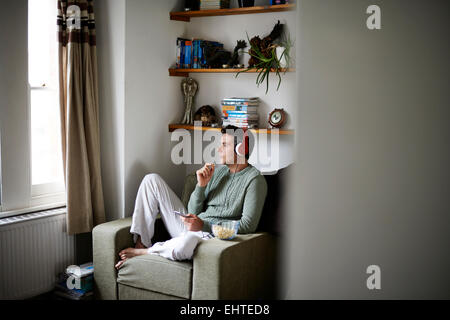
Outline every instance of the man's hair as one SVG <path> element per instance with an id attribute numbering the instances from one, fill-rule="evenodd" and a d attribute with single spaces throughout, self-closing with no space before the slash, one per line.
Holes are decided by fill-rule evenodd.
<path id="1" fill-rule="evenodd" d="M 234 150 L 238 143 L 244 143 L 244 132 L 242 128 L 239 128 L 233 125 L 228 125 L 226 126 L 221 128 L 221 133 L 224 134 L 232 134 L 234 137 Z M 248 152 L 245 156 L 246 160 L 248 160 L 251 152 L 250 147 L 250 139 L 248 139 Z"/>

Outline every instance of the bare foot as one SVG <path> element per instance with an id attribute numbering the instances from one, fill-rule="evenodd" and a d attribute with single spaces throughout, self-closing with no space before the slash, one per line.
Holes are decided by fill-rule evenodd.
<path id="1" fill-rule="evenodd" d="M 131 258 L 136 256 L 143 255 L 147 254 L 147 248 L 141 249 L 136 248 L 132 248 L 130 247 L 119 252 L 119 255 L 121 259 L 115 266 L 116 269 L 119 269 L 127 259 Z"/>
<path id="2" fill-rule="evenodd" d="M 139 255 L 143 255 L 147 254 L 147 249 L 132 248 L 128 248 L 119 252 L 119 255 L 121 258 L 123 260 L 134 257 Z"/>
<path id="3" fill-rule="evenodd" d="M 120 269 L 120 268 L 127 259 L 123 260 L 120 260 L 115 266 L 116 269 Z"/>

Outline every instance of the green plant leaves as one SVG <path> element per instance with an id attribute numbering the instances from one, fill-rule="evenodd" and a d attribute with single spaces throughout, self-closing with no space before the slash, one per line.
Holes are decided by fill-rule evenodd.
<path id="1" fill-rule="evenodd" d="M 289 38 L 285 38 L 282 43 L 285 48 L 282 53 L 278 60 L 276 53 L 276 49 L 277 45 L 273 45 L 270 47 L 270 57 L 266 57 L 261 51 L 258 46 L 256 46 L 251 43 L 247 31 L 246 35 L 251 48 L 251 50 L 244 52 L 255 58 L 258 62 L 251 67 L 249 67 L 236 73 L 235 77 L 237 77 L 241 72 L 245 72 L 256 69 L 256 73 L 258 73 L 256 79 L 256 83 L 258 87 L 265 81 L 266 83 L 266 95 L 269 88 L 269 78 L 271 70 L 274 70 L 278 79 L 277 92 L 281 84 L 281 76 L 280 72 L 281 68 L 280 64 L 280 60 L 284 57 L 286 61 L 286 69 L 284 72 L 285 74 L 290 64 L 290 60 L 289 52 L 292 46 L 292 43 Z"/>

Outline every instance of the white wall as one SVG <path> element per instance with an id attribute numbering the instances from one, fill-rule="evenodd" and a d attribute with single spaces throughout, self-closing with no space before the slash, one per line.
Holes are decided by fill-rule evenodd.
<path id="1" fill-rule="evenodd" d="M 180 196 L 185 175 L 185 167 L 174 165 L 170 159 L 171 144 L 168 124 L 174 122 L 180 109 L 179 100 L 181 96 L 180 85 L 181 78 L 168 76 L 168 68 L 174 60 L 176 36 L 183 33 L 185 25 L 180 23 L 175 23 L 169 20 L 169 12 L 178 5 L 178 1 L 163 1 L 127 0 L 126 5 L 126 54 L 125 72 L 126 76 L 125 85 L 125 215 L 131 215 L 133 210 L 138 187 L 145 174 L 153 172 L 161 175 L 177 194 Z"/>
<path id="2" fill-rule="evenodd" d="M 217 115 L 221 115 L 221 108 L 220 103 L 221 99 L 236 96 L 259 96 L 261 101 L 259 108 L 260 127 L 265 128 L 269 126 L 267 121 L 269 113 L 275 108 L 282 108 L 286 111 L 288 116 L 287 121 L 283 129 L 296 129 L 292 120 L 295 116 L 296 98 L 296 72 L 288 72 L 283 75 L 280 87 L 277 92 L 278 79 L 275 74 L 270 73 L 269 89 L 266 95 L 265 83 L 257 87 L 256 82 L 257 73 L 241 73 L 236 79 L 234 74 L 190 74 L 199 83 L 199 89 L 195 99 L 195 110 L 204 105 L 210 105 L 214 107 Z M 287 31 L 290 35 L 291 39 L 295 41 L 296 35 L 296 16 L 295 11 L 284 12 L 225 16 L 193 18 L 186 25 L 186 31 L 182 36 L 189 38 L 199 38 L 209 40 L 215 40 L 223 43 L 226 50 L 232 51 L 236 45 L 237 40 L 245 40 L 248 46 L 246 31 L 250 39 L 254 36 L 259 35 L 261 39 L 270 33 L 278 20 L 285 25 Z M 248 161 L 263 172 L 272 172 L 287 166 L 293 162 L 293 146 L 294 140 L 293 136 L 280 135 L 280 161 L 278 165 L 274 163 L 268 165 L 258 162 L 255 156 L 258 150 L 254 149 L 254 156 Z M 188 174 L 202 165 L 189 165 L 185 167 Z M 247 65 L 249 54 L 245 54 L 243 64 Z M 255 1 L 255 5 L 265 4 L 269 1 Z M 179 117 L 174 119 L 179 121 L 184 113 L 180 112 Z M 237 2 L 232 1 L 231 6 L 236 8 Z M 182 95 L 179 102 L 182 106 Z M 249 47 L 244 50 L 248 51 Z"/>
<path id="3" fill-rule="evenodd" d="M 124 195 L 125 186 L 124 181 L 124 140 L 125 90 L 125 0 L 96 0 L 95 6 L 98 64 L 101 145 L 102 178 L 105 206 L 106 220 L 113 220 L 124 216 L 124 208 L 125 204 Z"/>
<path id="4" fill-rule="evenodd" d="M 27 130 L 22 129 L 29 127 L 28 88 L 28 57 L 27 53 L 28 47 L 27 0 L 3 2 L 0 14 L 0 113 L 0 143 L 2 159 L 1 166 L 3 184 L 2 195 L 2 210 L 4 211 L 27 207 L 29 206 L 30 188 L 24 188 L 30 185 L 31 178 L 30 173 L 30 138 Z"/>
<path id="5" fill-rule="evenodd" d="M 185 175 L 195 169 L 188 166 L 173 164 L 170 159 L 171 149 L 176 143 L 171 142 L 167 124 L 179 122 L 184 112 L 184 105 L 180 87 L 183 77 L 169 77 L 168 68 L 175 63 L 175 41 L 177 36 L 202 37 L 222 41 L 228 50 L 233 50 L 236 39 L 246 39 L 245 30 L 249 32 L 250 37 L 255 34 L 266 35 L 271 31 L 278 17 L 282 22 L 287 22 L 291 37 L 295 39 L 295 16 L 293 12 L 287 13 L 192 19 L 190 23 L 169 20 L 169 12 L 182 9 L 183 1 L 107 0 L 96 0 L 97 46 L 99 58 L 99 71 L 102 148 L 102 169 L 107 216 L 109 220 L 131 215 L 138 187 L 145 174 L 152 172 L 159 173 L 177 194 L 181 195 Z M 276 80 L 272 79 L 267 96 L 263 87 L 257 88 L 255 82 L 256 74 L 242 74 L 236 80 L 233 74 L 192 75 L 198 82 L 200 87 L 195 103 L 195 109 L 205 104 L 213 105 L 219 114 L 220 100 L 225 97 L 240 95 L 251 96 L 256 95 L 262 98 L 260 117 L 264 120 L 274 107 L 283 107 L 291 117 L 294 110 L 295 73 L 285 73 L 280 89 L 276 92 Z M 284 155 L 280 168 L 292 162 L 293 137 L 281 137 L 281 145 Z M 286 128 L 292 128 L 289 116 Z"/>
<path id="6" fill-rule="evenodd" d="M 382 11 L 382 30 L 370 31 L 365 26 L 366 8 L 375 1 L 358 0 L 336 1 L 300 1 L 298 38 L 300 59 L 299 86 L 298 147 L 296 156 L 298 167 L 291 195 L 294 204 L 288 212 L 288 232 L 284 282 L 288 298 L 297 299 L 396 299 L 449 298 L 450 276 L 450 228 L 449 171 L 450 119 L 448 83 L 450 76 L 449 54 L 448 1 L 377 1 Z M 373 264 L 381 267 L 381 290 L 368 290 L 366 286 L 366 267 Z"/>
<path id="7" fill-rule="evenodd" d="M 170 24 L 169 13 L 177 5 L 177 1 L 147 1 L 97 0 L 96 5 L 97 44 L 99 71 L 99 96 L 101 123 L 102 172 L 107 220 L 112 220 L 131 215 L 134 205 L 137 189 L 141 180 L 147 173 L 154 172 L 160 173 L 177 193 L 181 195 L 181 187 L 179 183 L 184 177 L 184 167 L 170 164 L 170 137 L 168 131 L 168 125 L 177 109 L 175 98 L 179 93 L 179 79 L 168 76 L 168 68 L 174 55 L 174 47 L 170 40 L 182 32 L 183 25 Z"/>

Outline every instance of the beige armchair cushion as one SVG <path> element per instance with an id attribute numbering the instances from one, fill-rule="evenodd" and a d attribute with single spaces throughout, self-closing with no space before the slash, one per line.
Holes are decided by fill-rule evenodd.
<path id="1" fill-rule="evenodd" d="M 117 282 L 129 286 L 174 296 L 188 299 L 191 297 L 192 285 L 192 261 L 172 261 L 156 255 L 150 254 L 135 257 L 127 260 L 119 270 Z"/>

